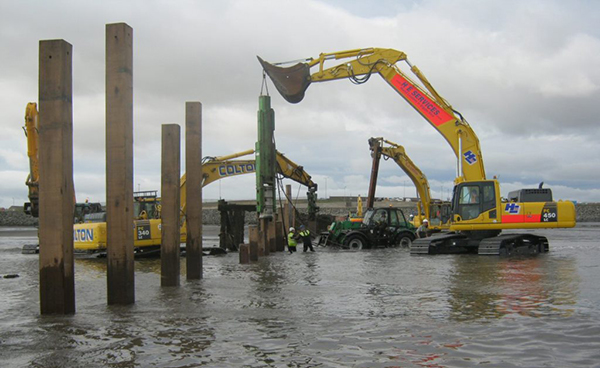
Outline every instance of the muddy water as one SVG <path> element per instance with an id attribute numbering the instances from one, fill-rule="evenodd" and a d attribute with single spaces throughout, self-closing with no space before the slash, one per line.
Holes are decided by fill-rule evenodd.
<path id="1" fill-rule="evenodd" d="M 186 283 L 184 275 L 180 288 L 160 288 L 160 260 L 136 261 L 136 304 L 129 307 L 107 307 L 106 302 L 106 268 L 104 260 L 82 259 L 76 260 L 76 282 L 77 314 L 65 317 L 40 317 L 39 311 L 37 256 L 19 254 L 21 244 L 35 241 L 35 233 L 5 228 L 0 230 L 0 275 L 19 274 L 17 279 L 0 279 L 0 367 L 423 367 L 592 367 L 600 365 L 600 224 L 585 224 L 574 229 L 542 231 L 550 238 L 551 253 L 532 258 L 504 258 L 467 255 L 411 256 L 403 249 L 350 251 L 320 248 L 314 253 L 274 254 L 253 265 L 239 265 L 237 254 L 204 258 L 204 280 Z M 207 228 L 207 243 L 215 242 L 214 229 Z"/>

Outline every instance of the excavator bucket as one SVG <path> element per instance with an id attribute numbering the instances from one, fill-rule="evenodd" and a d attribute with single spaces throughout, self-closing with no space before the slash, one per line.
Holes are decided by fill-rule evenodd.
<path id="1" fill-rule="evenodd" d="M 303 63 L 299 63 L 290 67 L 278 67 L 267 62 L 257 56 L 258 59 L 266 73 L 271 79 L 279 92 L 285 100 L 291 103 L 299 103 L 304 97 L 305 92 L 311 82 L 309 68 L 307 64 Z"/>

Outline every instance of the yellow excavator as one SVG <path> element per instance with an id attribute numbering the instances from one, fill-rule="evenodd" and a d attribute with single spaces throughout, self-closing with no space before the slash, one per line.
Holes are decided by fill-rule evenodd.
<path id="1" fill-rule="evenodd" d="M 412 223 L 417 227 L 422 223 L 423 219 L 427 219 L 429 223 L 429 230 L 434 231 L 446 230 L 450 228 L 451 207 L 451 203 L 443 200 L 434 200 L 431 196 L 430 186 L 427 178 L 423 172 L 418 168 L 406 153 L 404 147 L 381 137 L 368 139 L 369 145 L 373 158 L 373 166 L 367 202 L 367 207 L 370 208 L 373 206 L 379 162 L 382 156 L 386 159 L 392 159 L 407 175 L 416 187 L 419 197 L 419 201 L 417 204 L 417 214 L 413 219 Z"/>
<path id="2" fill-rule="evenodd" d="M 533 253 L 547 252 L 549 248 L 547 238 L 541 235 L 510 233 L 501 234 L 502 230 L 513 229 L 566 228 L 575 226 L 575 207 L 571 201 L 553 201 L 551 189 L 541 187 L 524 189 L 509 193 L 506 200 L 501 196 L 499 182 L 494 179 L 486 179 L 481 150 L 477 136 L 462 115 L 440 96 L 420 70 L 409 62 L 406 53 L 393 49 L 367 48 L 328 53 L 322 53 L 316 58 L 307 58 L 289 67 L 282 67 L 283 63 L 272 64 L 258 58 L 265 72 L 272 80 L 279 93 L 290 103 L 298 103 L 304 98 L 305 92 L 311 83 L 347 79 L 356 84 L 366 83 L 374 73 L 378 74 L 435 129 L 443 136 L 450 145 L 457 159 L 457 172 L 453 194 L 450 233 L 414 241 L 411 246 L 411 254 L 466 253 L 493 254 Z M 399 66 L 399 62 L 405 62 L 420 84 L 412 80 Z M 331 60 L 345 60 L 336 65 L 325 68 L 325 62 Z M 311 67 L 316 70 L 311 74 Z"/>
<path id="3" fill-rule="evenodd" d="M 160 199 L 157 195 L 157 191 L 134 192 L 134 247 L 136 254 L 151 253 L 159 249 L 161 241 Z M 73 233 L 74 239 L 74 248 L 76 253 L 94 253 L 106 251 L 106 214 L 99 203 L 90 203 L 86 202 L 75 204 L 74 225 Z M 24 206 L 24 212 L 38 218 L 39 210 L 39 197 L 38 182 L 39 178 L 38 137 L 38 112 L 36 103 L 27 103 L 24 129 L 27 139 L 28 155 L 30 163 L 30 171 L 26 183 L 29 189 L 29 201 Z M 254 154 L 253 149 L 233 154 L 216 157 L 205 157 L 202 161 L 202 187 L 221 179 L 246 174 L 256 173 L 255 159 L 235 160 L 237 158 Z M 318 188 L 317 184 L 312 181 L 311 177 L 302 166 L 298 165 L 281 153 L 276 151 L 276 168 L 279 175 L 305 185 L 308 189 L 309 215 L 315 216 L 319 209 L 316 205 L 316 192 Z M 186 174 L 182 175 L 180 182 L 181 225 L 180 238 L 183 244 L 186 240 L 186 224 L 185 220 L 186 206 Z M 37 246 L 29 245 L 22 251 L 25 253 L 37 253 Z"/>
<path id="4" fill-rule="evenodd" d="M 39 212 L 39 168 L 38 145 L 38 120 L 39 116 L 36 103 L 28 103 L 26 107 L 25 118 L 25 125 L 23 129 L 27 138 L 27 143 L 30 172 L 27 177 L 26 184 L 29 189 L 28 197 L 29 201 L 24 204 L 24 212 L 38 218 Z"/>
<path id="5" fill-rule="evenodd" d="M 28 188 L 28 194 L 29 202 L 25 203 L 23 208 L 25 213 L 34 217 L 38 217 L 39 213 L 39 155 L 38 157 L 39 148 L 38 144 L 39 140 L 38 122 L 39 116 L 36 103 L 31 102 L 26 105 L 24 132 L 27 139 L 27 151 L 29 162 L 30 172 L 27 177 L 26 184 Z M 102 211 L 102 207 L 100 203 L 80 202 L 75 202 L 74 224 L 82 222 L 85 215 Z"/>
<path id="6" fill-rule="evenodd" d="M 134 199 L 134 248 L 136 255 L 141 256 L 151 254 L 159 250 L 161 238 L 160 200 L 154 190 L 149 192 L 138 192 Z M 202 166 L 203 176 L 202 183 L 203 187 L 215 181 L 229 177 L 255 173 L 256 169 L 255 160 L 251 159 L 243 160 L 233 160 L 236 158 L 253 154 L 254 149 L 219 157 L 204 157 Z M 74 225 L 74 247 L 76 252 L 83 253 L 94 253 L 106 250 L 106 230 L 105 213 L 87 215 L 88 222 Z M 277 169 L 279 174 L 286 178 L 293 180 L 308 187 L 309 199 L 315 199 L 318 186 L 312 181 L 311 177 L 303 168 L 292 161 L 279 152 L 276 152 Z M 185 244 L 187 231 L 185 218 L 186 210 L 186 175 L 183 174 L 180 181 L 180 193 L 181 217 L 180 242 Z M 311 208 L 319 210 L 314 204 Z"/>

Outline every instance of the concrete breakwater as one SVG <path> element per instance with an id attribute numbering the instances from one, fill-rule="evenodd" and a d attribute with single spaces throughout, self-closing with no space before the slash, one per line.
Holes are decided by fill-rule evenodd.
<path id="1" fill-rule="evenodd" d="M 38 219 L 30 216 L 18 211 L 0 211 L 0 226 L 38 226 Z M 600 222 L 600 203 L 584 203 L 580 204 L 576 204 L 577 218 L 577 222 Z M 321 206 L 320 214 L 334 217 L 347 215 L 351 212 L 355 211 L 356 207 L 355 205 L 350 206 L 330 204 L 332 205 Z M 203 211 L 203 223 L 207 225 L 220 225 L 220 216 L 219 211 L 215 208 L 205 208 Z M 400 202 L 400 204 L 393 204 L 402 208 L 406 214 L 416 213 L 416 204 L 411 202 Z M 256 214 L 253 212 L 246 212 L 246 223 L 251 224 L 256 224 Z M 305 208 L 299 208 L 300 213 L 305 213 Z"/>

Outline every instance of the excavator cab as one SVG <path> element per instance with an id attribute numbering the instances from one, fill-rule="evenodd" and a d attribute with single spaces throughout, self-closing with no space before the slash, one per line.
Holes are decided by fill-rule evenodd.
<path id="1" fill-rule="evenodd" d="M 138 220 L 155 219 L 160 218 L 160 199 L 157 195 L 157 191 L 143 191 L 139 192 L 134 192 L 134 208 L 133 213 L 134 215 L 134 219 Z"/>
<path id="2" fill-rule="evenodd" d="M 454 217 L 456 222 L 479 219 L 482 221 L 494 220 L 497 216 L 496 208 L 497 204 L 496 186 L 494 181 L 476 181 L 472 182 L 466 182 L 460 183 L 455 187 L 453 208 L 454 210 Z M 485 217 L 480 217 L 485 213 L 488 213 Z"/>
<path id="3" fill-rule="evenodd" d="M 276 88 L 285 100 L 291 103 L 298 103 L 303 100 L 305 93 L 311 82 L 309 67 L 306 63 L 299 63 L 290 67 L 280 67 L 269 63 L 257 56 L 257 57 L 265 72 L 272 80 Z"/>

